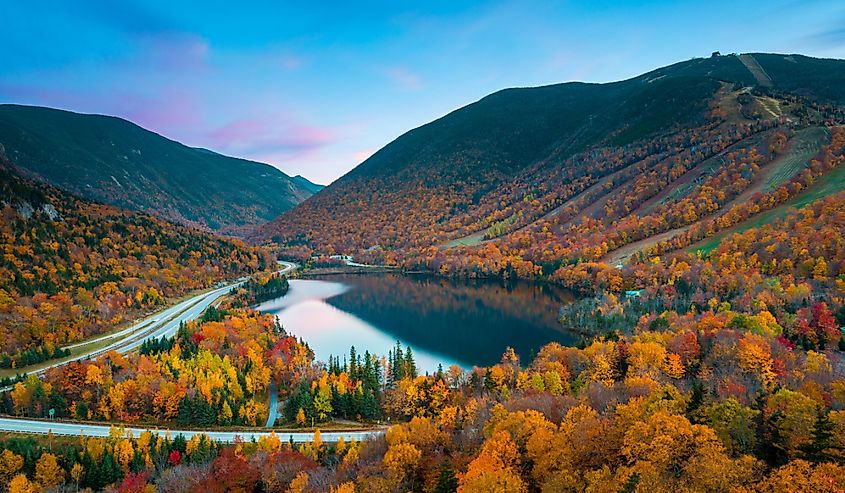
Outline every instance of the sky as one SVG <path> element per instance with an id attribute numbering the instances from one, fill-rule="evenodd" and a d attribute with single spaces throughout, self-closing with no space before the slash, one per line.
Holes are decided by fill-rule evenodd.
<path id="1" fill-rule="evenodd" d="M 329 184 L 398 136 L 499 89 L 573 81 L 602 82 L 625 79 L 662 66 L 719 51 L 799 53 L 819 57 L 845 58 L 845 3 L 840 0 L 662 1 L 568 2 L 511 0 L 482 2 L 455 0 L 257 1 L 7 0 L 0 2 L 0 48 L 0 103 L 32 104 L 122 117 L 184 144 L 272 164 L 290 175 L 300 174 L 320 184 Z"/>

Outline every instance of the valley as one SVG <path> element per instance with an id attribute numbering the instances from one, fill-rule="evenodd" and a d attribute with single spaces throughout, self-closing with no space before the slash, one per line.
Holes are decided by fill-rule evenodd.
<path id="1" fill-rule="evenodd" d="M 0 105 L 0 413 L 0 485 L 14 491 L 68 491 L 71 486 L 110 491 L 456 492 L 660 491 L 761 493 L 842 490 L 845 480 L 845 61 L 782 54 L 714 52 L 613 82 L 560 84 L 502 89 L 399 136 L 325 188 L 264 164 L 180 144 L 121 119 L 32 106 Z M 300 159 L 315 158 L 340 130 L 280 125 L 292 136 L 269 135 L 252 119 L 227 128 L 264 156 L 283 151 Z M 423 91 L 426 85 L 405 73 L 406 90 Z M 288 77 L 300 68 L 288 59 Z"/>

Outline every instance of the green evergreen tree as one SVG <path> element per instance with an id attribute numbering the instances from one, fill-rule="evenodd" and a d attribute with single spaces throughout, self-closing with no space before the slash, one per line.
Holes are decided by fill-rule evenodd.
<path id="1" fill-rule="evenodd" d="M 405 378 L 405 359 L 400 342 L 397 340 L 393 355 L 394 355 L 394 359 L 393 370 L 394 374 L 393 377 L 393 381 L 396 382 L 400 381 Z"/>
<path id="2" fill-rule="evenodd" d="M 348 372 L 351 379 L 357 380 L 358 369 L 357 368 L 358 359 L 355 347 L 351 345 L 350 354 L 350 358 Z"/>
<path id="3" fill-rule="evenodd" d="M 453 493 L 457 492 L 458 482 L 453 468 L 450 462 L 444 462 L 440 469 L 440 473 L 436 484 L 433 493 Z"/>
<path id="4" fill-rule="evenodd" d="M 413 356 L 411 347 L 409 346 L 406 351 L 405 358 L 405 373 L 407 377 L 412 378 L 416 378 L 418 374 L 415 361 Z"/>
<path id="5" fill-rule="evenodd" d="M 835 426 L 825 409 L 820 407 L 817 411 L 817 416 L 811 434 L 811 438 L 810 442 L 803 445 L 800 448 L 803 458 L 811 462 L 824 462 L 843 461 L 841 455 L 837 453 L 840 449 L 835 442 Z"/>

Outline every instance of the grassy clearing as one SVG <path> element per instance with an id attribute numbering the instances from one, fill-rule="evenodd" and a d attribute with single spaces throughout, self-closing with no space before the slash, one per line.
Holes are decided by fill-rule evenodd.
<path id="1" fill-rule="evenodd" d="M 776 161 L 777 167 L 772 169 L 771 173 L 767 175 L 761 191 L 768 193 L 775 190 L 782 184 L 790 179 L 807 166 L 810 160 L 819 153 L 822 147 L 829 142 L 829 133 L 824 127 L 811 127 L 797 132 L 793 139 L 792 147 L 787 155 Z"/>
<path id="2" fill-rule="evenodd" d="M 445 249 L 456 247 L 464 247 L 477 246 L 483 241 L 485 233 L 485 229 L 481 231 L 477 232 L 470 235 L 452 240 L 442 246 Z"/>
<path id="3" fill-rule="evenodd" d="M 741 223 L 702 241 L 688 248 L 688 252 L 699 252 L 703 255 L 707 255 L 714 250 L 725 237 L 737 233 L 741 233 L 751 228 L 756 228 L 775 221 L 784 217 L 790 209 L 799 209 L 818 200 L 845 190 L 845 167 L 839 166 L 821 178 L 810 188 L 795 198 L 780 206 L 756 215 Z"/>

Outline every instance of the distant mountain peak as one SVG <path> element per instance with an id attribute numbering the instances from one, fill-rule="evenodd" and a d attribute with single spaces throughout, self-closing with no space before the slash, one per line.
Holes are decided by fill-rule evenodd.
<path id="1" fill-rule="evenodd" d="M 181 223 L 231 234 L 236 234 L 272 219 L 315 193 L 313 183 L 291 178 L 273 166 L 223 155 L 211 150 L 186 146 L 117 117 L 85 114 L 43 107 L 16 105 L 0 105 L 0 143 L 13 164 L 27 175 L 88 198 L 130 209 L 153 213 Z"/>

